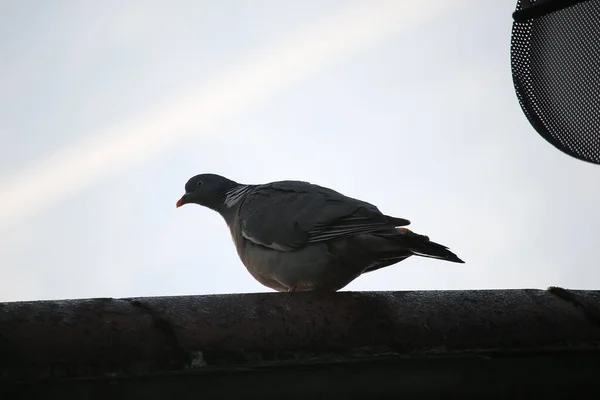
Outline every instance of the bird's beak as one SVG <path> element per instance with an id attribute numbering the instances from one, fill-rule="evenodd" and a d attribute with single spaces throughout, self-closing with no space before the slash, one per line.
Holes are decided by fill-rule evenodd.
<path id="1" fill-rule="evenodd" d="M 178 208 L 187 203 L 187 194 L 185 194 L 177 201 L 176 206 L 176 208 Z"/>

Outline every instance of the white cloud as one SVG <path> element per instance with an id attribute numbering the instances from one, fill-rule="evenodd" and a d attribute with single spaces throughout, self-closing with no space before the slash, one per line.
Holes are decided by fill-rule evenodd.
<path id="1" fill-rule="evenodd" d="M 14 174 L 0 188 L 0 229 L 34 214 L 97 179 L 146 160 L 187 136 L 196 135 L 246 107 L 323 67 L 361 49 L 368 44 L 414 26 L 432 15 L 450 7 L 456 7 L 460 2 L 440 2 L 429 0 L 416 3 L 395 1 L 361 2 L 284 42 L 279 47 L 260 55 L 246 64 L 240 65 L 212 80 L 210 85 L 193 89 L 189 95 L 166 102 L 163 107 L 145 112 L 130 120 L 91 135 L 89 139 L 61 150 L 27 169 Z"/>

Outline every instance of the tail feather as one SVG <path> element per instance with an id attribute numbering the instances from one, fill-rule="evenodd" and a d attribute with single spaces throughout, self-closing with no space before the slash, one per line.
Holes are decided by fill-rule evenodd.
<path id="1" fill-rule="evenodd" d="M 429 237 L 417 234 L 406 228 L 397 228 L 395 229 L 403 235 L 397 235 L 398 240 L 402 240 L 402 245 L 413 254 L 418 256 L 444 260 L 459 263 L 465 263 L 458 256 L 449 250 L 446 246 L 430 241 Z"/>

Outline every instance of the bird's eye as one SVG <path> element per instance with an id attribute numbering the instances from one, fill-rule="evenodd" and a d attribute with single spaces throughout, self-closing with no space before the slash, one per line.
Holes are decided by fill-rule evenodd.
<path id="1" fill-rule="evenodd" d="M 197 183 L 197 187 L 201 187 L 203 185 L 203 181 L 198 181 Z"/>

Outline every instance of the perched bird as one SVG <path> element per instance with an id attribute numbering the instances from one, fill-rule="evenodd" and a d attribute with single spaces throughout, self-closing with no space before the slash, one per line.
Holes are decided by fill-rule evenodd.
<path id="1" fill-rule="evenodd" d="M 409 220 L 383 215 L 375 205 L 346 196 L 331 189 L 300 181 L 282 181 L 256 185 L 241 184 L 221 176 L 213 174 L 200 174 L 189 179 L 185 186 L 185 193 L 177 203 L 177 207 L 190 203 L 198 204 L 216 211 L 223 217 L 229 228 L 240 259 L 252 276 L 263 285 L 278 291 L 338 291 L 362 274 L 395 264 L 413 255 L 440 259 L 460 263 L 464 262 L 444 246 L 433 242 L 426 236 L 417 234 L 403 227 L 410 224 Z"/>

